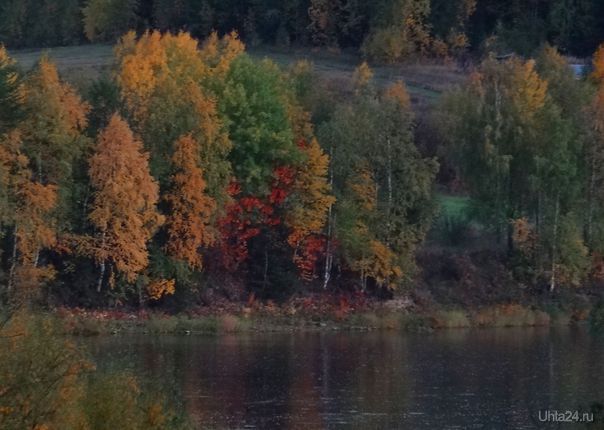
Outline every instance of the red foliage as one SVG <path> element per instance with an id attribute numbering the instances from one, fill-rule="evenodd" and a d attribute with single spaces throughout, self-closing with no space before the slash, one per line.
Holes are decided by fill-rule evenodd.
<path id="1" fill-rule="evenodd" d="M 259 235 L 263 227 L 275 227 L 282 223 L 281 215 L 278 210 L 283 204 L 290 193 L 291 186 L 295 178 L 295 171 L 292 167 L 283 166 L 274 169 L 274 176 L 269 195 L 263 198 L 256 196 L 239 196 L 242 187 L 236 182 L 232 182 L 227 189 L 233 201 L 227 208 L 227 215 L 218 222 L 221 237 L 220 252 L 222 265 L 232 271 L 248 257 L 248 244 L 250 239 Z"/>
<path id="2" fill-rule="evenodd" d="M 300 276 L 305 280 L 309 281 L 315 278 L 315 270 L 317 262 L 324 252 L 326 244 L 325 236 L 313 235 L 305 238 L 302 243 L 298 251 L 294 257 L 294 261 L 300 272 Z"/>

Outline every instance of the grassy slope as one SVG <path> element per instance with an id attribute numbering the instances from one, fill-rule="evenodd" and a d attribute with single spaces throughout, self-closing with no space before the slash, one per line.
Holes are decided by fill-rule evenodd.
<path id="1" fill-rule="evenodd" d="M 10 52 L 24 70 L 30 69 L 44 52 L 56 62 L 60 72 L 69 80 L 77 84 L 82 84 L 97 77 L 111 66 L 113 55 L 112 47 L 107 45 L 84 45 L 69 47 L 61 47 L 42 50 L 23 50 Z M 378 85 L 383 86 L 402 79 L 407 85 L 415 103 L 421 105 L 428 104 L 436 99 L 447 88 L 463 81 L 465 75 L 453 66 L 429 64 L 408 64 L 396 66 L 382 66 L 374 67 L 375 78 Z M 314 63 L 316 72 L 324 79 L 332 83 L 338 88 L 347 88 L 349 79 L 360 60 L 357 56 L 345 53 L 314 52 L 307 49 L 286 51 L 261 48 L 249 50 L 251 55 L 257 58 L 269 58 L 282 66 L 286 66 L 298 60 L 308 60 Z"/>

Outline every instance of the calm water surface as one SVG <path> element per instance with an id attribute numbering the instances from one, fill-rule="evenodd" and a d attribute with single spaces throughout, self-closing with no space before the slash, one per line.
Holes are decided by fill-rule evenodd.
<path id="1" fill-rule="evenodd" d="M 389 332 L 349 333 L 265 334 L 212 337 L 184 336 L 126 336 L 104 337 L 90 341 L 89 346 L 101 367 L 130 369 L 183 405 L 199 429 L 221 429 L 491 429 L 586 428 L 578 425 L 546 425 L 538 421 L 538 411 L 546 409 L 564 410 L 586 408 L 594 402 L 604 402 L 604 339 L 593 337 L 584 328 L 564 329 L 518 329 L 460 330 L 414 335 Z"/>

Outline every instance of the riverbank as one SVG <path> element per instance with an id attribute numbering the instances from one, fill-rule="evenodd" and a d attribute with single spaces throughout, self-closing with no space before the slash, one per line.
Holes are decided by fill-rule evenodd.
<path id="1" fill-rule="evenodd" d="M 134 312 L 107 310 L 60 309 L 54 312 L 61 322 L 66 334 L 84 336 L 131 334 L 161 335 L 166 334 L 197 335 L 216 335 L 234 333 L 324 331 L 361 331 L 388 330 L 406 332 L 430 331 L 443 329 L 564 326 L 588 321 L 590 311 L 585 309 L 573 311 L 549 311 L 512 304 L 483 307 L 475 310 L 453 309 L 425 310 L 410 310 L 398 309 L 385 305 L 364 309 L 320 314 L 299 312 L 292 309 L 272 308 L 258 309 L 242 308 L 240 312 L 227 311 L 205 312 L 190 312 L 171 315 L 165 313 L 149 311 Z"/>

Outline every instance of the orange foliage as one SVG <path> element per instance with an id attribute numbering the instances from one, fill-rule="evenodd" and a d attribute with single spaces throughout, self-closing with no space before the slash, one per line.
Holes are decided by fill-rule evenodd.
<path id="1" fill-rule="evenodd" d="M 400 267 L 395 263 L 396 259 L 395 253 L 386 245 L 376 240 L 369 241 L 368 254 L 363 258 L 355 262 L 351 268 L 362 273 L 365 278 L 370 278 L 374 279 L 377 285 L 381 287 L 385 287 L 389 289 L 396 289 L 397 281 L 402 278 L 403 273 Z"/>
<path id="2" fill-rule="evenodd" d="M 411 108 L 411 99 L 404 83 L 400 80 L 389 86 L 386 90 L 384 94 L 384 99 L 392 101 L 398 105 L 401 109 L 408 110 Z"/>
<path id="3" fill-rule="evenodd" d="M 201 269 L 202 265 L 200 248 L 211 246 L 215 239 L 213 234 L 208 230 L 211 218 L 216 206 L 214 200 L 205 193 L 206 185 L 201 168 L 199 166 L 199 150 L 197 142 L 190 136 L 185 136 L 178 140 L 172 159 L 172 163 L 176 171 L 172 177 L 172 190 L 164 197 L 170 207 L 166 222 L 168 238 L 166 246 L 166 250 L 169 255 L 187 262 L 193 268 Z"/>
<path id="4" fill-rule="evenodd" d="M 116 114 L 111 119 L 108 125 L 99 135 L 95 152 L 89 163 L 89 171 L 91 182 L 95 190 L 93 208 L 89 216 L 91 222 L 100 232 L 90 251 L 93 258 L 100 263 L 108 261 L 114 264 L 118 271 L 122 272 L 129 281 L 133 281 L 138 273 L 148 265 L 147 243 L 164 220 L 155 208 L 158 201 L 159 187 L 149 173 L 148 154 L 144 153 L 142 145 L 133 135 L 127 123 Z"/>
<path id="5" fill-rule="evenodd" d="M 233 31 L 219 39 L 216 32 L 212 32 L 208 38 L 204 42 L 199 54 L 204 63 L 209 67 L 208 71 L 210 78 L 224 79 L 229 69 L 232 62 L 245 51 L 245 46 L 240 40 L 237 32 Z"/>
<path id="6" fill-rule="evenodd" d="M 592 76 L 595 80 L 599 82 L 604 80 L 604 44 L 601 44 L 597 49 L 593 57 L 593 69 Z"/>
<path id="7" fill-rule="evenodd" d="M 162 35 L 158 30 L 144 33 L 137 41 L 135 32 L 130 32 L 121 39 L 115 50 L 118 66 L 116 78 L 129 109 L 133 111 L 137 120 L 142 122 L 148 110 L 151 97 L 156 90 L 168 88 L 174 92 L 177 87 L 190 88 L 190 84 L 198 85 L 209 79 L 223 79 L 228 71 L 233 60 L 244 51 L 244 46 L 234 32 L 220 39 L 215 32 L 211 34 L 200 49 L 196 40 L 184 32 L 174 35 L 169 33 Z M 186 96 L 188 92 L 182 92 L 181 96 Z M 170 91 L 164 91 L 166 95 Z"/>
<path id="8" fill-rule="evenodd" d="M 175 280 L 172 279 L 170 280 L 161 279 L 153 281 L 147 285 L 147 292 L 149 296 L 152 300 L 160 300 L 163 296 L 168 295 L 173 295 L 175 292 Z"/>
<path id="9" fill-rule="evenodd" d="M 56 233 L 54 227 L 49 222 L 49 213 L 55 208 L 57 201 L 57 187 L 53 185 L 43 185 L 39 183 L 30 181 L 24 181 L 17 192 L 18 204 L 16 214 L 17 225 L 16 232 L 18 247 L 23 263 L 30 265 L 35 265 L 39 251 L 43 248 L 51 248 L 56 242 Z"/>
<path id="10" fill-rule="evenodd" d="M 160 32 L 147 32 L 136 42 L 136 33 L 132 31 L 122 37 L 115 49 L 115 53 L 118 60 L 118 71 L 116 79 L 120 87 L 127 106 L 133 111 L 136 119 L 140 121 L 148 108 L 149 99 L 158 83 L 159 79 L 158 75 L 167 68 L 167 55 L 161 43 L 162 37 Z"/>
<path id="11" fill-rule="evenodd" d="M 532 225 L 531 225 L 526 217 L 516 219 L 511 221 L 513 229 L 512 239 L 515 246 L 524 253 L 530 253 L 534 251 L 537 244 L 537 236 Z"/>

